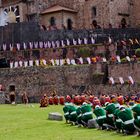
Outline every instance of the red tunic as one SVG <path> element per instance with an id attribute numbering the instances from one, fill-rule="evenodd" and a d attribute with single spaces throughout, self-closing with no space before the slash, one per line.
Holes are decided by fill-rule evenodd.
<path id="1" fill-rule="evenodd" d="M 54 97 L 53 101 L 55 105 L 58 105 L 59 101 L 59 100 L 58 96 L 54 96 Z"/>
<path id="2" fill-rule="evenodd" d="M 49 105 L 53 105 L 53 97 L 50 96 L 49 99 Z"/>
<path id="3" fill-rule="evenodd" d="M 61 105 L 64 105 L 65 101 L 65 100 L 64 96 L 60 96 L 59 101 Z"/>

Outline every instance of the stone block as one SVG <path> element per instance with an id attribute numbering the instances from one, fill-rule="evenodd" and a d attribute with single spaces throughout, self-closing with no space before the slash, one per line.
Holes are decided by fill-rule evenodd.
<path id="1" fill-rule="evenodd" d="M 49 113 L 48 119 L 51 120 L 62 121 L 63 119 L 63 118 L 62 114 L 61 114 L 57 112 L 52 112 L 54 113 Z"/>
<path id="2" fill-rule="evenodd" d="M 97 125 L 96 119 L 92 119 L 88 121 L 88 128 L 99 128 L 98 123 Z"/>

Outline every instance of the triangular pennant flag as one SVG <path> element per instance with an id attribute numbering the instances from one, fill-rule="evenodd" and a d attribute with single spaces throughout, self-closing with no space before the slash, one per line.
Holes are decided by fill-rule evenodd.
<path id="1" fill-rule="evenodd" d="M 60 66 L 63 66 L 64 64 L 64 59 L 60 59 Z"/>
<path id="2" fill-rule="evenodd" d="M 32 67 L 33 65 L 33 60 L 29 60 L 29 66 Z"/>
<path id="3" fill-rule="evenodd" d="M 38 48 L 38 42 L 34 42 L 34 46 L 37 50 Z"/>
<path id="4" fill-rule="evenodd" d="M 59 64 L 59 59 L 56 59 L 55 62 L 58 67 L 60 63 Z"/>
<path id="5" fill-rule="evenodd" d="M 33 43 L 31 42 L 29 42 L 29 45 L 30 49 L 33 49 Z"/>
<path id="6" fill-rule="evenodd" d="M 24 67 L 28 67 L 28 61 L 24 61 Z"/>
<path id="7" fill-rule="evenodd" d="M 18 63 L 17 60 L 14 64 L 14 67 L 17 68 L 18 67 Z"/>
<path id="8" fill-rule="evenodd" d="M 48 47 L 48 43 L 46 42 L 44 42 L 44 48 L 47 48 Z"/>
<path id="9" fill-rule="evenodd" d="M 55 64 L 54 59 L 51 59 L 50 61 L 53 66 L 55 66 Z"/>
<path id="10" fill-rule="evenodd" d="M 52 43 L 52 47 L 55 48 L 55 44 L 53 40 Z"/>
<path id="11" fill-rule="evenodd" d="M 106 58 L 102 58 L 103 60 L 103 62 L 107 62 Z"/>
<path id="12" fill-rule="evenodd" d="M 56 47 L 59 48 L 60 46 L 60 42 L 58 41 L 56 41 Z"/>
<path id="13" fill-rule="evenodd" d="M 95 40 L 92 36 L 91 38 L 91 43 L 94 44 L 95 44 Z"/>
<path id="14" fill-rule="evenodd" d="M 27 48 L 26 43 L 23 43 L 24 50 L 28 49 Z"/>
<path id="15" fill-rule="evenodd" d="M 39 47 L 42 48 L 43 48 L 43 42 L 41 40 L 39 43 Z"/>
<path id="16" fill-rule="evenodd" d="M 81 45 L 82 43 L 82 41 L 79 37 L 78 39 L 78 44 Z"/>
<path id="17" fill-rule="evenodd" d="M 128 76 L 129 80 L 130 80 L 131 84 L 134 84 L 134 81 L 132 77 L 130 76 Z"/>
<path id="18" fill-rule="evenodd" d="M 16 45 L 17 47 L 18 52 L 20 49 L 20 44 L 18 42 Z"/>
<path id="19" fill-rule="evenodd" d="M 48 48 L 51 48 L 51 44 L 49 40 L 48 43 Z"/>
<path id="20" fill-rule="evenodd" d="M 73 41 L 73 45 L 77 45 L 77 42 L 74 38 Z"/>
<path id="21" fill-rule="evenodd" d="M 83 64 L 83 58 L 81 57 L 79 58 L 80 64 Z"/>
<path id="22" fill-rule="evenodd" d="M 39 66 L 39 60 L 35 60 L 36 67 L 37 66 Z"/>
<path id="23" fill-rule="evenodd" d="M 136 38 L 135 40 L 135 43 L 138 44 L 139 44 L 139 42 Z"/>
<path id="24" fill-rule="evenodd" d="M 7 47 L 7 45 L 5 44 L 3 44 L 3 51 L 6 51 Z"/>
<path id="25" fill-rule="evenodd" d="M 132 39 L 129 39 L 130 43 L 133 45 L 134 44 Z"/>
<path id="26" fill-rule="evenodd" d="M 72 64 L 70 63 L 70 59 L 68 58 L 67 57 L 66 61 L 68 65 Z"/>
<path id="27" fill-rule="evenodd" d="M 119 77 L 119 80 L 121 84 L 125 84 L 124 83 L 123 77 Z"/>
<path id="28" fill-rule="evenodd" d="M 70 43 L 69 39 L 65 40 L 67 41 L 67 46 L 71 45 L 70 44 Z"/>
<path id="29" fill-rule="evenodd" d="M 129 56 L 126 56 L 127 61 L 130 62 L 131 60 Z"/>
<path id="30" fill-rule="evenodd" d="M 10 51 L 13 51 L 13 47 L 11 43 L 10 46 Z"/>
<path id="31" fill-rule="evenodd" d="M 20 59 L 19 64 L 19 66 L 22 67 L 23 65 L 23 63 Z"/>
<path id="32" fill-rule="evenodd" d="M 10 62 L 10 68 L 13 68 L 14 64 L 13 62 Z"/>
<path id="33" fill-rule="evenodd" d="M 110 80 L 112 85 L 116 84 L 115 83 L 114 79 L 112 78 L 114 77 L 110 77 L 109 80 Z"/>
<path id="34" fill-rule="evenodd" d="M 121 63 L 121 61 L 120 56 L 118 56 L 116 57 L 118 62 Z"/>
<path id="35" fill-rule="evenodd" d="M 91 64 L 91 60 L 90 57 L 87 57 L 87 60 L 88 64 Z"/>
<path id="36" fill-rule="evenodd" d="M 71 62 L 72 65 L 76 65 L 76 63 L 74 59 L 72 59 Z"/>
<path id="37" fill-rule="evenodd" d="M 84 38 L 84 43 L 85 45 L 89 43 L 88 42 L 87 38 Z"/>
<path id="38" fill-rule="evenodd" d="M 110 36 L 108 39 L 109 44 L 113 43 L 112 42 L 112 40 Z"/>
<path id="39" fill-rule="evenodd" d="M 64 41 L 62 39 L 61 41 L 61 46 L 64 47 L 65 47 Z"/>
<path id="40" fill-rule="evenodd" d="M 46 60 L 44 58 L 42 61 L 44 66 L 48 65 L 47 64 Z"/>

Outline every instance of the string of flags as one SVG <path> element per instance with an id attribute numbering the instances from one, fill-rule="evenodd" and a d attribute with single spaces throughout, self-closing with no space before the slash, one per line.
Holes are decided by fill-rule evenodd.
<path id="1" fill-rule="evenodd" d="M 96 42 L 96 40 L 92 37 L 90 38 L 86 38 L 80 39 L 82 38 L 75 39 L 69 40 L 71 39 L 61 40 L 51 41 L 47 41 L 31 42 L 27 42 L 29 43 L 24 42 L 20 44 L 20 43 L 13 44 L 11 43 L 12 44 L 7 44 L 5 43 L 0 46 L 0 50 L 3 51 L 11 51 L 18 50 L 16 51 L 31 49 L 39 49 L 46 48 L 44 49 L 51 48 L 58 48 L 72 45 L 74 46 L 78 45 L 82 45 L 95 44 Z"/>
<path id="2" fill-rule="evenodd" d="M 123 77 L 119 77 L 116 79 L 115 77 L 115 79 L 112 77 L 110 77 L 109 80 L 112 85 L 116 85 L 114 84 L 118 82 L 122 85 L 124 85 L 126 83 Z M 135 83 L 133 78 L 131 77 L 133 76 L 128 76 L 127 79 L 127 83 L 131 84 L 132 85 L 136 84 Z"/>
<path id="3" fill-rule="evenodd" d="M 31 50 L 34 49 L 41 49 L 45 48 L 43 49 L 52 48 L 60 48 L 68 46 L 74 46 L 83 45 L 96 44 L 97 42 L 97 40 L 96 39 L 92 37 L 88 38 L 84 37 L 86 38 L 69 39 L 62 40 L 50 41 L 43 41 L 27 42 L 13 44 L 11 43 L 12 44 L 7 44 L 5 43 L 0 46 L 0 50 L 3 51 L 11 51 L 18 50 L 16 51 L 31 49 Z M 128 45 L 126 44 L 130 44 L 132 45 L 136 44 L 140 45 L 140 43 L 138 39 L 127 39 L 129 40 L 124 40 L 118 41 L 124 46 Z M 113 39 L 109 36 L 108 38 L 108 42 L 109 44 L 113 43 Z M 117 41 L 116 43 L 118 43 Z"/>

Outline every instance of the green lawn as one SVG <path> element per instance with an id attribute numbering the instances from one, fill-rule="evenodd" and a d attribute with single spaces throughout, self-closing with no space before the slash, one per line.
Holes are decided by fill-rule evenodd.
<path id="1" fill-rule="evenodd" d="M 34 107 L 22 105 L 18 105 L 14 106 L 10 105 L 0 105 L 0 140 L 140 140 L 140 137 L 134 136 L 124 136 L 120 134 L 116 134 L 114 131 L 110 132 L 93 129 L 81 128 L 76 127 L 78 126 L 72 126 L 65 124 L 65 121 L 58 122 L 56 121 L 50 121 L 46 118 L 48 118 L 48 113 L 51 112 L 58 112 L 62 113 L 62 106 L 51 106 L 47 108 L 39 108 L 39 105 L 35 104 Z"/>

